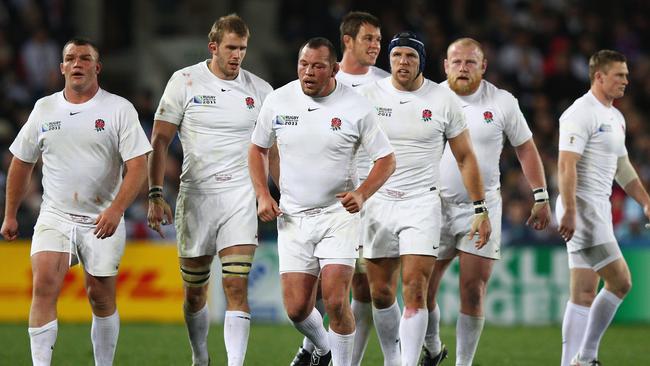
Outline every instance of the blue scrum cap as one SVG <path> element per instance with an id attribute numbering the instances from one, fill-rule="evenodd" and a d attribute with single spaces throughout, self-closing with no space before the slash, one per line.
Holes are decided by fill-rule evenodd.
<path id="1" fill-rule="evenodd" d="M 396 34 L 389 43 L 388 50 L 389 55 L 394 47 L 408 47 L 414 49 L 418 53 L 419 57 L 419 73 L 423 72 L 425 64 L 426 54 L 424 44 L 414 32 L 405 31 Z"/>

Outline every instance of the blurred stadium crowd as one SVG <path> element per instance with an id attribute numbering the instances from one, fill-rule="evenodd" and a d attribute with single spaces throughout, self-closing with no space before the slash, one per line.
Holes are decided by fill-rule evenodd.
<path id="1" fill-rule="evenodd" d="M 266 59 L 272 74 L 267 80 L 276 88 L 295 78 L 295 55 L 300 44 L 310 36 L 323 35 L 339 45 L 338 23 L 349 10 L 366 10 L 380 17 L 385 47 L 391 35 L 406 29 L 417 31 L 425 41 L 427 53 L 426 77 L 438 82 L 445 79 L 442 64 L 448 43 L 461 36 L 470 36 L 482 42 L 488 59 L 487 80 L 513 93 L 518 99 L 530 126 L 544 162 L 551 198 L 557 197 L 556 167 L 557 161 L 557 120 L 564 109 L 589 89 L 587 58 L 596 50 L 606 48 L 617 50 L 627 55 L 631 81 L 625 96 L 615 104 L 626 116 L 628 152 L 646 187 L 650 189 L 650 126 L 646 121 L 650 115 L 650 2 L 639 1 L 487 0 L 427 1 L 423 0 L 373 1 L 331 0 L 325 1 L 275 0 L 276 36 L 286 60 Z M 4 207 L 4 184 L 11 157 L 8 148 L 38 98 L 62 89 L 62 80 L 59 69 L 61 47 L 68 38 L 78 32 L 70 18 L 71 2 L 51 0 L 0 0 L 0 150 L 2 154 L 0 181 L 3 191 L 0 201 Z M 554 225 L 544 232 L 535 232 L 524 225 L 532 202 L 532 193 L 521 173 L 513 148 L 506 147 L 502 155 L 503 245 L 563 245 Z M 616 187 L 612 196 L 615 230 L 622 245 L 650 245 L 650 232 L 643 229 L 644 217 L 641 208 Z M 181 2 L 154 0 L 155 7 L 169 14 L 181 14 L 207 20 L 196 29 L 176 28 L 170 23 L 158 29 L 158 33 L 191 32 L 207 33 L 212 21 L 222 14 L 206 15 L 200 0 Z M 138 110 L 145 132 L 150 133 L 157 101 L 153 91 L 132 86 L 124 90 L 108 89 L 129 99 Z M 19 213 L 21 237 L 29 238 L 39 210 L 41 190 L 40 169 L 36 169 L 29 192 Z M 157 234 L 146 227 L 146 188 L 139 199 L 126 213 L 128 236 L 133 239 L 158 239 Z M 180 145 L 177 141 L 170 150 L 164 194 L 173 207 L 178 186 L 182 155 Z M 111 46 L 128 36 L 119 20 L 108 19 L 103 26 L 116 28 L 97 41 L 104 56 L 111 51 Z M 273 239 L 276 231 L 273 224 L 260 224 L 260 239 Z M 105 16 L 111 16 L 133 5 L 128 1 L 109 2 L 115 10 Z M 387 70 L 388 57 L 382 51 L 377 65 Z M 229 11 L 241 11 L 243 2 L 230 1 Z M 255 37 L 255 19 L 242 13 Z M 169 240 L 174 240 L 173 227 L 167 226 Z M 106 85 L 105 75 L 100 77 L 100 85 Z"/>

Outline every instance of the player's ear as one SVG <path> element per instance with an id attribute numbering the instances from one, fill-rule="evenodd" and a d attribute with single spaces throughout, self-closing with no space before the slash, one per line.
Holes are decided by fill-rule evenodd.
<path id="1" fill-rule="evenodd" d="M 210 52 L 210 54 L 214 54 L 216 51 L 218 47 L 218 44 L 215 42 L 209 42 L 208 44 L 208 48 Z"/>
<path id="2" fill-rule="evenodd" d="M 338 62 L 334 64 L 333 70 L 331 76 L 331 77 L 335 77 L 335 76 L 338 72 L 340 68 L 339 64 Z"/>

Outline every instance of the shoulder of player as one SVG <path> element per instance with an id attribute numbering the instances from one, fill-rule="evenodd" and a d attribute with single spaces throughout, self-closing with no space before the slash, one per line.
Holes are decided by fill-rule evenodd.
<path id="1" fill-rule="evenodd" d="M 252 85 L 254 88 L 258 89 L 265 94 L 270 93 L 273 89 L 271 85 L 266 81 L 260 77 L 253 73 L 249 71 L 244 69 L 240 69 L 242 81 L 246 84 Z"/>
<path id="2" fill-rule="evenodd" d="M 390 76 L 390 73 L 378 67 L 374 66 L 370 66 L 371 68 L 371 69 L 376 76 L 380 78 L 384 78 Z"/>
<path id="3" fill-rule="evenodd" d="M 590 121 L 595 124 L 597 117 L 596 113 L 597 107 L 589 97 L 586 94 L 581 97 L 577 99 L 564 111 L 560 117 L 560 122 L 570 120 L 576 122 L 586 123 Z"/>

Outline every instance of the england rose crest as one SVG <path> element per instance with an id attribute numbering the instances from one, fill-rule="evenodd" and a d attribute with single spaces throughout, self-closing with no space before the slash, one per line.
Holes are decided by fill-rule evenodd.
<path id="1" fill-rule="evenodd" d="M 492 123 L 493 121 L 493 116 L 492 112 L 488 111 L 485 111 L 483 114 L 485 124 L 486 123 Z"/>
<path id="2" fill-rule="evenodd" d="M 246 107 L 249 109 L 253 109 L 255 107 L 254 103 L 254 99 L 251 97 L 246 97 L 245 99 Z"/>
<path id="3" fill-rule="evenodd" d="M 424 109 L 422 112 L 422 121 L 427 122 L 431 120 L 432 116 L 432 112 L 428 109 Z"/>
<path id="4" fill-rule="evenodd" d="M 336 131 L 340 130 L 342 123 L 342 122 L 338 117 L 337 119 L 336 117 L 331 120 L 331 129 L 335 131 Z"/>
<path id="5" fill-rule="evenodd" d="M 101 119 L 97 119 L 95 122 L 95 130 L 98 132 L 103 131 L 105 128 L 105 121 Z"/>

